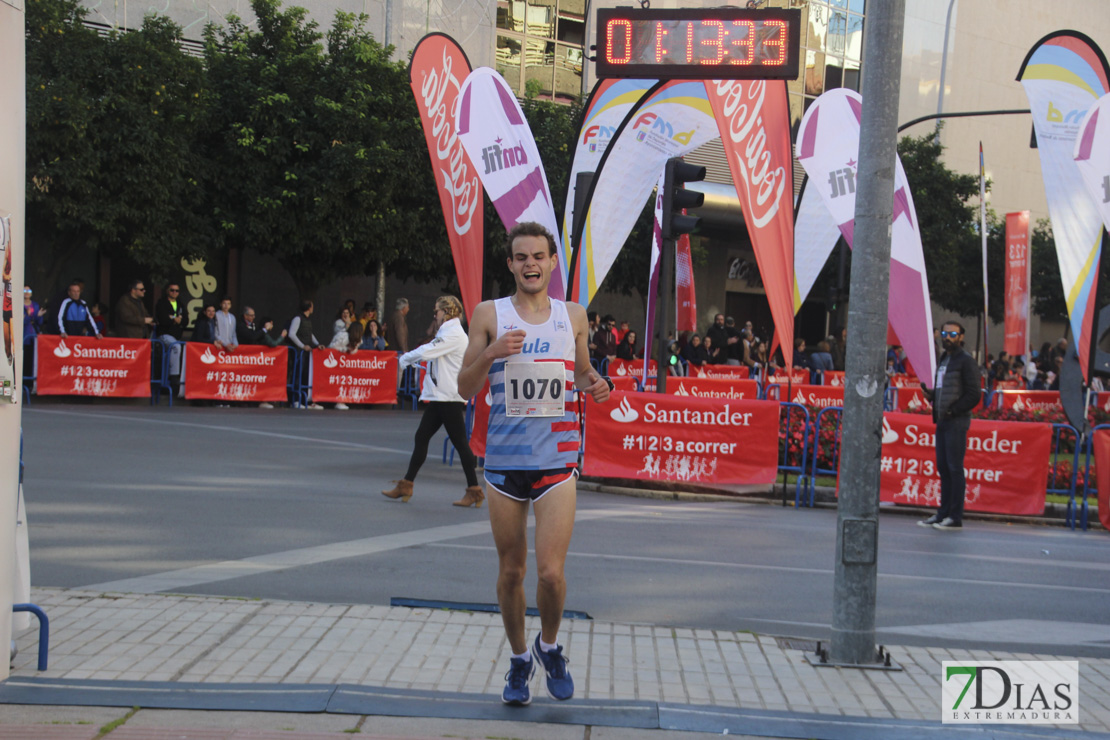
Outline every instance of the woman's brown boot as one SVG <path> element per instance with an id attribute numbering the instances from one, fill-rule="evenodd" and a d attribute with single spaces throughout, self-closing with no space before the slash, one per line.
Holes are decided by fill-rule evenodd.
<path id="1" fill-rule="evenodd" d="M 408 502 L 413 494 L 413 482 L 404 479 L 395 481 L 396 485 L 392 490 L 383 490 L 381 495 L 394 499 L 399 499 L 403 502 Z"/>
<path id="2" fill-rule="evenodd" d="M 479 486 L 471 486 L 466 489 L 463 499 L 452 503 L 456 506 L 465 507 L 473 506 L 476 508 L 480 508 L 485 498 L 482 488 Z"/>

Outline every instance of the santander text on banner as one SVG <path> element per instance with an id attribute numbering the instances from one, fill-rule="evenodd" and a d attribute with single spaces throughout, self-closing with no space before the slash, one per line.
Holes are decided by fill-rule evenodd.
<path id="1" fill-rule="evenodd" d="M 284 347 L 242 346 L 232 351 L 206 344 L 188 343 L 185 354 L 185 397 L 189 399 L 203 399 L 224 401 L 285 402 L 288 371 L 288 349 Z"/>
<path id="2" fill-rule="evenodd" d="M 596 476 L 701 483 L 770 485 L 776 473 L 779 414 L 779 405 L 773 402 L 692 398 L 662 394 L 617 392 L 604 406 L 587 397 L 585 420 L 584 474 Z"/>
<path id="3" fill-rule="evenodd" d="M 36 339 L 37 370 L 36 391 L 37 395 L 68 395 L 114 397 L 144 397 L 150 395 L 152 345 L 149 340 L 139 339 L 109 338 L 97 339 L 93 337 L 39 335 Z"/>
<path id="4" fill-rule="evenodd" d="M 340 402 L 348 404 L 395 404 L 397 400 L 397 354 L 392 352 L 361 351 L 355 354 L 345 354 L 331 349 L 312 353 L 313 389 L 313 400 L 317 402 Z"/>

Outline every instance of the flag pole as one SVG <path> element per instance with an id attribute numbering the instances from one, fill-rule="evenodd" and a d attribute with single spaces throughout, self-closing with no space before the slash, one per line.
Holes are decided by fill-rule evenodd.
<path id="1" fill-rule="evenodd" d="M 982 142 L 979 142 L 979 157 L 980 161 L 979 180 L 980 208 L 980 224 L 982 251 L 983 297 L 983 337 L 984 361 L 989 354 L 989 323 L 988 278 L 987 243 L 985 196 L 985 175 L 984 156 Z"/>

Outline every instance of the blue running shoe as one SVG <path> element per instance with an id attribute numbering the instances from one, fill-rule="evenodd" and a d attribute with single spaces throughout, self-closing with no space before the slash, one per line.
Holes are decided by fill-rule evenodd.
<path id="1" fill-rule="evenodd" d="M 562 646 L 558 645 L 555 649 L 545 652 L 540 649 L 540 636 L 538 635 L 532 647 L 532 651 L 534 658 L 542 663 L 546 676 L 546 687 L 548 695 L 552 698 L 560 701 L 572 698 L 574 691 L 573 680 L 567 666 L 568 660 L 562 654 Z"/>
<path id="2" fill-rule="evenodd" d="M 531 699 L 529 684 L 535 672 L 535 661 L 531 660 L 526 661 L 522 659 L 513 657 L 511 661 L 511 666 L 505 677 L 506 685 L 502 694 L 502 699 L 505 704 L 517 706 L 530 705 Z"/>

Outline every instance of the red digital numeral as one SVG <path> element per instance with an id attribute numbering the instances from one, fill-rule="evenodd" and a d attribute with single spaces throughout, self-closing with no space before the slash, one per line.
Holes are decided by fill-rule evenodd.
<path id="1" fill-rule="evenodd" d="M 785 64 L 786 58 L 786 22 L 779 20 L 768 20 L 763 22 L 765 27 L 776 28 L 777 32 L 773 36 L 768 38 L 763 42 L 765 47 L 777 47 L 778 51 L 777 58 L 765 59 L 761 60 L 761 64 L 769 66 L 780 66 Z"/>
<path id="2" fill-rule="evenodd" d="M 663 47 L 664 37 L 669 33 L 662 22 L 656 22 L 655 43 L 655 63 L 663 63 L 663 57 L 669 53 Z"/>
<path id="3" fill-rule="evenodd" d="M 632 54 L 632 26 L 631 21 L 624 19 L 613 19 L 608 24 L 606 28 L 606 61 L 612 64 L 629 64 Z M 614 39 L 615 35 L 614 29 L 618 26 L 624 28 L 625 36 L 625 51 L 623 56 L 618 59 L 613 56 Z"/>
<path id="4" fill-rule="evenodd" d="M 755 46 L 754 42 L 755 38 L 755 24 L 751 21 L 732 21 L 733 26 L 742 28 L 746 31 L 742 34 L 742 39 L 732 41 L 731 45 L 735 47 L 746 47 L 746 52 L 743 56 L 735 58 L 731 58 L 729 63 L 735 65 L 750 65 L 754 58 Z"/>
<path id="5" fill-rule="evenodd" d="M 716 48 L 715 58 L 700 58 L 699 63 L 705 65 L 716 65 L 721 63 L 724 55 L 724 49 L 722 41 L 724 34 L 724 27 L 722 22 L 712 20 L 702 21 L 702 27 L 716 28 L 716 38 L 703 38 L 701 41 L 701 46 L 708 46 Z"/>

